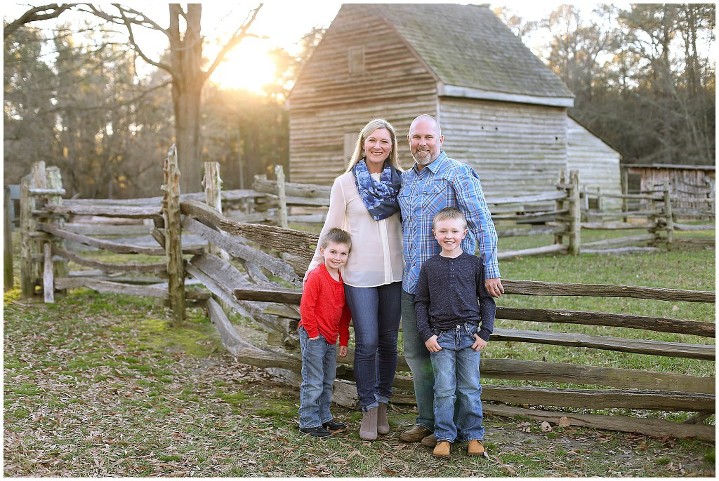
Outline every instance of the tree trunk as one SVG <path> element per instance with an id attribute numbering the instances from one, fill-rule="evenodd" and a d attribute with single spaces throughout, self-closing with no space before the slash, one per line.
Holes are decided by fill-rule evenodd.
<path id="1" fill-rule="evenodd" d="M 182 193 L 202 192 L 201 177 L 202 164 L 201 157 L 200 118 L 201 94 L 206 75 L 202 70 L 202 41 L 200 24 L 202 9 L 201 4 L 188 4 L 186 15 L 178 4 L 169 4 L 170 16 L 170 55 L 173 72 L 172 92 L 176 129 L 176 143 L 179 168 L 181 175 L 180 184 Z M 187 24 L 184 36 L 180 34 L 181 17 Z"/>

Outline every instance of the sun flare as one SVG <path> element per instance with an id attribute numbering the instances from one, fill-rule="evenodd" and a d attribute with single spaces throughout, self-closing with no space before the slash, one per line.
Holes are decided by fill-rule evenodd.
<path id="1" fill-rule="evenodd" d="M 222 89 L 243 89 L 258 94 L 263 92 L 263 87 L 273 82 L 276 74 L 276 66 L 269 53 L 267 45 L 253 39 L 246 39 L 226 55 L 223 63 L 214 71 L 210 81 L 217 84 Z"/>

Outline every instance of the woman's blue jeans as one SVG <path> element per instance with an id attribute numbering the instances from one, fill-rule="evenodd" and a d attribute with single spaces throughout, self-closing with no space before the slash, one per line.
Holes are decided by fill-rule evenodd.
<path id="1" fill-rule="evenodd" d="M 452 329 L 440 332 L 437 340 L 442 349 L 430 354 L 434 375 L 434 432 L 436 439 L 445 441 L 480 440 L 484 439 L 483 416 L 481 397 L 480 370 L 480 352 L 470 348 L 475 341 L 474 335 L 477 331 L 477 326 L 470 323 L 463 323 Z"/>
<path id="2" fill-rule="evenodd" d="M 328 343 L 323 336 L 311 341 L 305 329 L 301 326 L 298 331 L 299 335 L 302 361 L 301 374 L 299 420 L 301 428 L 309 428 L 318 427 L 333 419 L 330 409 L 334 381 L 336 376 L 336 345 Z"/>
<path id="3" fill-rule="evenodd" d="M 361 409 L 365 411 L 378 407 L 379 403 L 387 403 L 391 397 L 397 362 L 397 346 L 401 309 L 400 305 L 401 281 L 376 287 L 363 288 L 345 285 L 345 297 L 351 311 L 355 337 L 355 347 L 354 370 L 357 392 Z"/>

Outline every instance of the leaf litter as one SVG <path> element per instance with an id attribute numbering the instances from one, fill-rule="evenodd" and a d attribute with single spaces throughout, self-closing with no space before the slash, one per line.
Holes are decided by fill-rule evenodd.
<path id="1" fill-rule="evenodd" d="M 5 405 L 4 428 L 4 475 L 9 477 L 266 476 L 351 476 L 434 477 L 440 472 L 447 476 L 604 476 L 611 473 L 627 476 L 714 476 L 713 462 L 704 461 L 708 454 L 713 457 L 713 445 L 590 430 L 558 424 L 552 425 L 489 416 L 485 420 L 488 458 L 468 458 L 460 446 L 453 447 L 451 460 L 441 464 L 431 457 L 431 450 L 420 445 L 399 442 L 398 433 L 414 421 L 415 411 L 402 405 L 393 410 L 392 433 L 370 444 L 357 438 L 358 421 L 355 412 L 334 406 L 335 414 L 349 423 L 349 432 L 314 443 L 297 432 L 296 418 L 268 415 L 274 406 L 297 410 L 298 389 L 277 382 L 268 372 L 240 364 L 221 349 L 210 349 L 205 357 L 186 354 L 181 350 L 142 345 L 141 318 L 170 318 L 164 308 L 124 301 L 120 317 L 111 307 L 84 312 L 83 306 L 93 298 L 67 303 L 69 296 L 52 305 L 13 301 L 5 304 L 4 373 Z M 221 394 L 236 392 L 246 396 L 239 410 L 221 398 Z M 199 344 L 206 345 L 214 338 L 210 335 Z"/>

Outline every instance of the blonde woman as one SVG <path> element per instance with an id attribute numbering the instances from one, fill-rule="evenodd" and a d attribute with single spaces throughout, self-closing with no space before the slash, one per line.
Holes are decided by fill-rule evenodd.
<path id="1" fill-rule="evenodd" d="M 337 227 L 347 230 L 351 235 L 353 248 L 342 273 L 345 285 L 345 296 L 351 311 L 355 335 L 354 371 L 358 396 L 363 415 L 359 433 L 361 440 L 375 440 L 378 434 L 387 434 L 390 429 L 387 416 L 387 406 L 391 396 L 397 361 L 397 342 L 401 311 L 401 285 L 403 265 L 401 222 L 397 197 L 401 184 L 401 168 L 399 164 L 397 140 L 394 129 L 390 123 L 382 119 L 373 119 L 360 131 L 355 148 L 345 173 L 336 178 L 331 189 L 329 211 L 319 238 L 332 228 Z M 308 273 L 322 261 L 318 248 L 308 268 Z"/>

